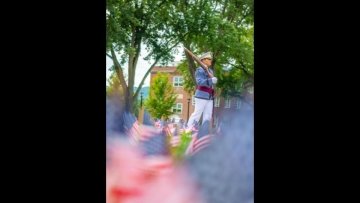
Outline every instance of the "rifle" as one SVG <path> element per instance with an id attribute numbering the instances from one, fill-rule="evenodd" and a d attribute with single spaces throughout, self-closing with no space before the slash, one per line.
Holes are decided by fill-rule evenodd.
<path id="1" fill-rule="evenodd" d="M 184 50 L 198 63 L 206 72 L 209 77 L 212 78 L 213 76 L 209 71 L 207 66 L 203 63 L 201 61 L 198 57 L 194 55 L 191 51 L 184 47 Z"/>

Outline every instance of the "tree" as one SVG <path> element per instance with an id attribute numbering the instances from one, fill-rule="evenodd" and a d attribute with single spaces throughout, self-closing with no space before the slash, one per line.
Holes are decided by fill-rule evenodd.
<path id="1" fill-rule="evenodd" d="M 114 65 L 114 69 L 123 89 L 125 97 L 125 108 L 132 113 L 132 108 L 146 78 L 149 74 L 152 68 L 159 62 L 166 62 L 173 59 L 171 52 L 178 42 L 173 38 L 171 33 L 164 27 L 169 17 L 169 6 L 172 1 L 168 0 L 140 0 L 136 1 L 114 0 L 107 0 L 107 9 L 106 22 L 107 20 L 106 56 L 112 59 Z M 154 61 L 145 74 L 138 88 L 134 92 L 134 86 L 135 76 L 138 58 L 140 54 L 142 44 L 145 44 L 150 53 L 145 59 Z M 124 76 L 125 66 L 127 62 L 127 73 L 128 77 L 127 82 Z M 118 59 L 117 54 L 120 54 L 120 59 Z"/>
<path id="2" fill-rule="evenodd" d="M 175 1 L 171 8 L 170 13 L 171 18 L 167 24 L 169 30 L 172 30 L 174 35 L 179 41 L 183 46 L 196 53 L 197 49 L 197 43 L 201 37 L 205 37 L 207 30 L 208 19 L 210 19 L 212 15 L 210 11 L 211 6 L 214 1 L 212 0 L 208 1 L 200 0 L 190 1 L 184 0 L 186 1 Z M 185 53 L 187 64 L 189 71 L 191 80 L 195 83 L 195 75 L 196 65 L 193 60 L 191 56 L 187 53 Z"/>
<path id="3" fill-rule="evenodd" d="M 242 91 L 242 88 L 248 80 L 253 80 L 253 71 L 254 67 L 253 62 L 254 49 L 253 42 L 253 0 L 218 0 L 200 1 L 181 1 L 174 12 L 181 16 L 180 21 L 184 26 L 177 28 L 174 22 L 174 29 L 180 30 L 178 37 L 182 39 L 182 43 L 196 54 L 198 54 L 209 51 L 213 52 L 213 66 L 215 73 L 219 79 L 217 86 L 218 89 L 226 89 L 226 91 L 221 91 L 223 95 L 236 94 Z M 195 81 L 194 74 L 196 69 L 195 64 L 191 58 L 187 56 L 188 70 L 188 74 L 185 74 L 184 63 L 180 64 L 179 68 L 185 75 L 185 85 L 188 85 L 187 89 L 191 92 L 195 90 Z M 187 32 L 183 38 L 181 32 Z M 189 78 L 193 81 L 188 81 Z"/>
<path id="4" fill-rule="evenodd" d="M 176 95 L 172 86 L 173 85 L 169 83 L 169 78 L 168 74 L 160 73 L 158 73 L 151 85 L 150 94 L 149 98 L 145 101 L 145 106 L 146 108 L 149 112 L 151 116 L 155 118 L 166 119 L 171 115 L 173 114 L 172 109 L 172 108 L 175 104 L 176 99 Z"/>

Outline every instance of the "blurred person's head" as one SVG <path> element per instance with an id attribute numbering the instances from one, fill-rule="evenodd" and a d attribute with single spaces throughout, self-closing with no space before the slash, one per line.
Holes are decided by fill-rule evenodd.
<path id="1" fill-rule="evenodd" d="M 212 63 L 212 57 L 211 52 L 208 52 L 203 54 L 198 58 L 202 61 L 201 62 L 205 64 L 206 66 L 211 67 Z"/>

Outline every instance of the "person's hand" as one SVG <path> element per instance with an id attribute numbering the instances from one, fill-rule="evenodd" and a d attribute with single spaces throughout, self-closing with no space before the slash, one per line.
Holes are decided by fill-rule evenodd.
<path id="1" fill-rule="evenodd" d="M 212 79 L 212 83 L 215 84 L 217 83 L 217 78 L 215 77 L 210 78 Z"/>

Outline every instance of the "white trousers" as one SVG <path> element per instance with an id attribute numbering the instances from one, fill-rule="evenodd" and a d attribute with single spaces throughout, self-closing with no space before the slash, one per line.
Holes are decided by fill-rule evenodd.
<path id="1" fill-rule="evenodd" d="M 194 111 L 191 115 L 188 121 L 187 126 L 188 128 L 192 128 L 195 123 L 196 122 L 194 121 L 199 122 L 202 112 L 203 114 L 203 124 L 206 120 L 211 121 L 213 106 L 213 100 L 209 100 L 203 99 L 195 98 L 195 107 Z"/>

